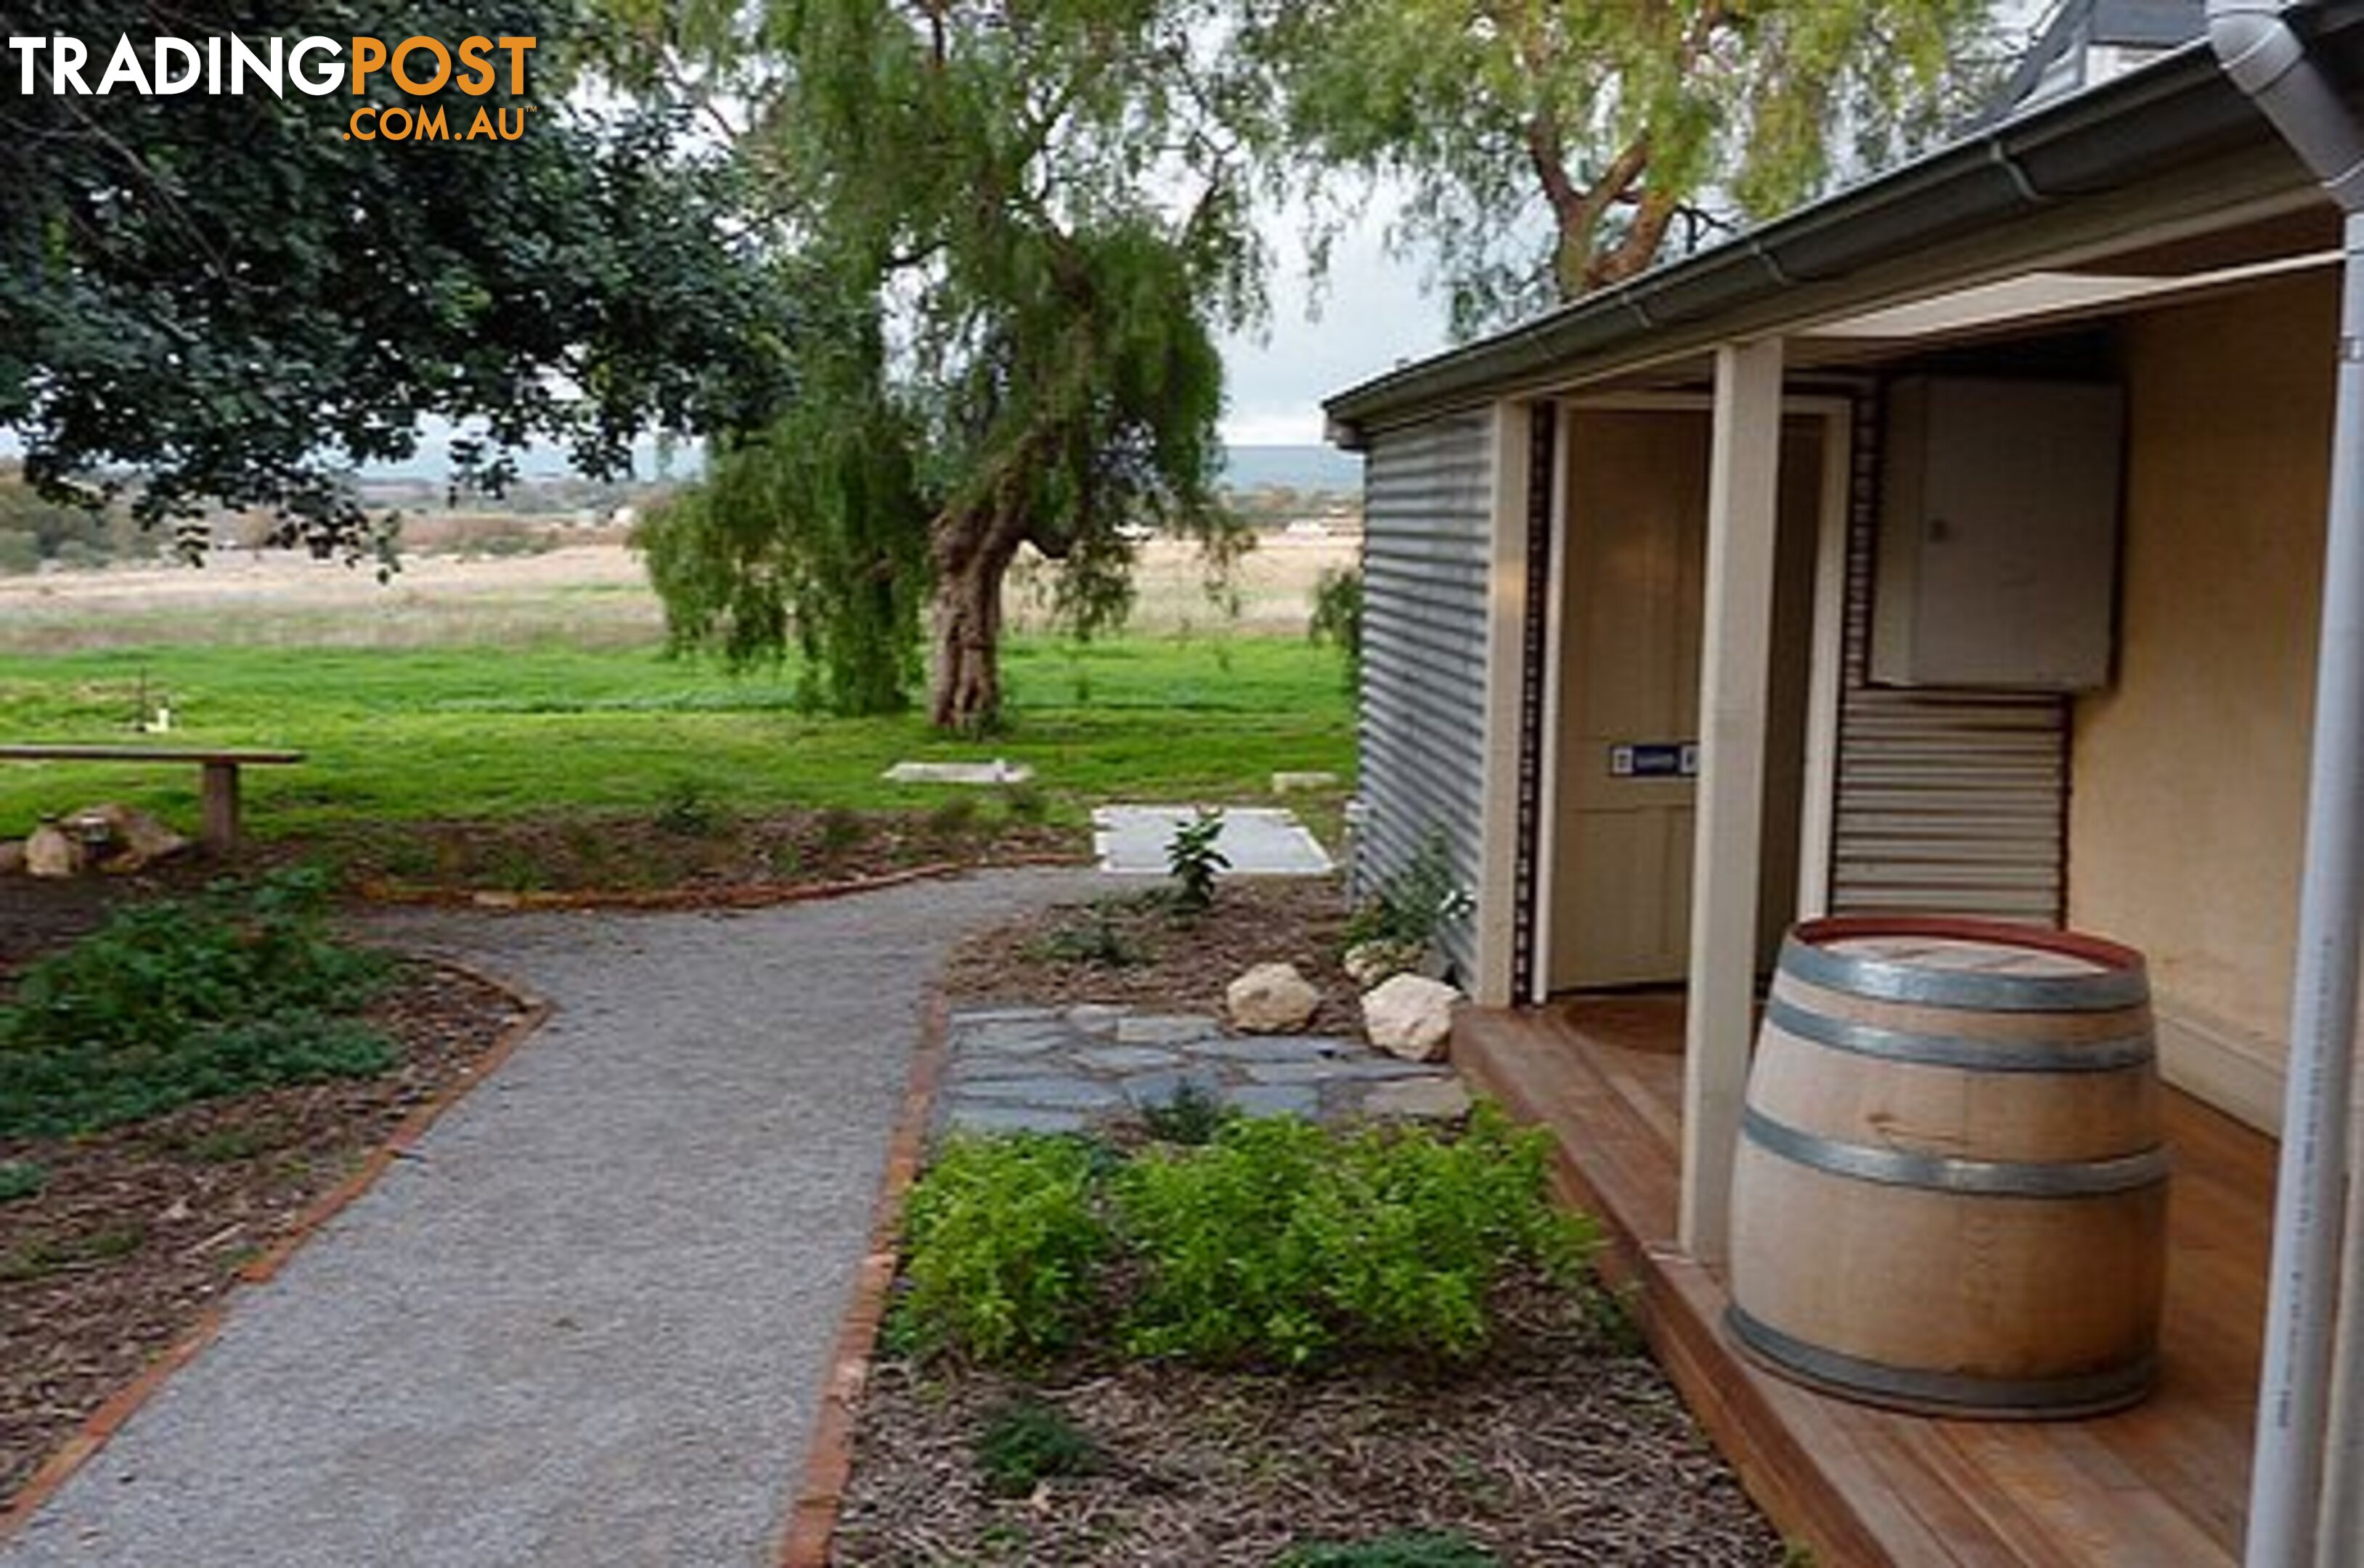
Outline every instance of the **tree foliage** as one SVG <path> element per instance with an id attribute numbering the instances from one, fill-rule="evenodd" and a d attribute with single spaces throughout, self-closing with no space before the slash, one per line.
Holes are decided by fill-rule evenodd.
<path id="1" fill-rule="evenodd" d="M 290 528 L 321 549 L 355 546 L 366 524 L 344 478 L 353 464 L 411 456 L 426 414 L 466 423 L 485 475 L 497 482 L 510 466 L 500 452 L 537 436 L 563 442 L 593 471 L 621 467 L 641 428 L 757 424 L 787 395 L 782 341 L 794 323 L 764 261 L 728 227 L 738 202 L 722 161 L 685 158 L 676 118 L 646 113 L 605 120 L 567 106 L 562 48 L 582 20 L 569 0 L 398 0 L 391 10 L 342 1 L 216 0 L 188 7 L 139 0 L 14 0 L 7 32 L 79 37 L 103 50 L 117 37 L 302 36 L 533 35 L 530 129 L 518 141 L 396 142 L 346 139 L 346 117 L 357 102 L 393 102 L 374 79 L 369 100 L 273 94 L 80 96 L 41 93 L 0 96 L 0 422 L 21 432 L 27 478 L 60 497 L 136 470 L 135 511 L 149 523 L 217 504 L 285 508 Z M 463 126 L 481 105 L 508 105 L 501 85 L 482 100 L 448 89 L 437 100 Z"/>
<path id="2" fill-rule="evenodd" d="M 775 419 L 719 447 L 706 482 L 689 488 L 642 523 L 634 535 L 667 612 L 669 637 L 677 651 L 714 648 L 735 666 L 778 660 L 792 647 L 798 652 L 806 701 L 839 713 L 882 713 L 902 708 L 918 671 L 917 641 L 927 573 L 925 549 L 928 513 L 912 464 L 917 443 L 909 417 L 885 395 L 882 343 L 863 301 L 854 322 L 833 318 L 807 333 L 797 358 L 799 395 Z M 828 280 L 815 279 L 814 294 L 827 294 Z"/>
<path id="3" fill-rule="evenodd" d="M 1922 137 L 1944 117 L 1950 67 L 1986 21 L 1985 0 L 1259 0 L 1256 48 L 1282 84 L 1288 153 L 1319 178 L 1339 172 L 1395 178 L 1409 195 L 1398 238 L 1433 250 L 1462 335 L 1633 277 L 1658 259 L 1679 217 L 1763 217 L 1797 205 L 1849 163 Z"/>
<path id="4" fill-rule="evenodd" d="M 931 602 L 931 717 L 947 728 L 976 728 L 998 716 L 1001 579 L 1024 546 L 1056 562 L 1066 623 L 1085 635 L 1121 617 L 1129 602 L 1130 523 L 1192 535 L 1223 548 L 1236 537 L 1214 498 L 1222 375 L 1213 331 L 1257 307 L 1255 258 L 1229 116 L 1244 99 L 1215 66 L 1221 30 L 1210 0 L 773 0 L 753 17 L 724 4 L 669 10 L 633 0 L 621 10 L 649 80 L 753 106 L 740 146 L 767 181 L 784 233 L 855 307 L 838 312 L 829 357 L 848 374 L 806 379 L 802 420 L 843 420 L 900 445 L 890 467 L 911 479 L 916 528 L 898 495 L 856 523 L 848 484 L 746 485 L 741 469 L 784 470 L 780 432 L 756 434 L 723 460 L 716 483 L 652 528 L 652 558 L 685 564 L 658 573 L 676 635 L 745 658 L 797 637 L 831 666 L 831 689 L 865 703 L 885 695 L 838 665 L 871 648 L 912 595 L 915 561 Z M 898 581 L 856 605 L 842 602 L 847 560 Z M 851 638 L 780 608 L 862 623 Z"/>

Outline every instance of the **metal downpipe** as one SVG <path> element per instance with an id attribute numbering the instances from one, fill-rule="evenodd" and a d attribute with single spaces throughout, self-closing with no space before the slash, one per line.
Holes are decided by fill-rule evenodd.
<path id="1" fill-rule="evenodd" d="M 2210 39 L 2228 76 L 2254 101 L 2347 215 L 2337 386 L 2303 870 L 2265 1341 L 2245 1559 L 2247 1568 L 2314 1568 L 2318 1540 L 2338 1554 L 2339 1538 L 2318 1535 L 2321 1518 L 2341 1511 L 2324 1498 L 2324 1462 L 2341 1304 L 2338 1277 L 2349 1148 L 2359 939 L 2364 939 L 2364 131 L 2289 22 L 2290 0 L 2209 0 Z M 2354 1345 L 2337 1358 L 2343 1378 L 2356 1375 Z"/>

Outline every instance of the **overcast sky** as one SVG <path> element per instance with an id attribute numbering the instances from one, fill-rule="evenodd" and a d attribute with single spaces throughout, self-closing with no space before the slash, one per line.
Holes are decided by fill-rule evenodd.
<path id="1" fill-rule="evenodd" d="M 1401 361 L 1422 357 L 1444 347 L 1446 308 L 1443 296 L 1423 297 L 1418 286 L 1421 269 L 1417 260 L 1392 261 L 1382 253 L 1383 215 L 1370 207 L 1362 227 L 1338 239 L 1320 319 L 1307 318 L 1311 294 L 1303 261 L 1303 246 L 1291 218 L 1275 217 L 1266 227 L 1275 263 L 1270 287 L 1272 307 L 1267 333 L 1223 340 L 1230 400 L 1222 434 L 1231 445 L 1313 444 L 1322 440 L 1321 400 L 1388 370 Z"/>

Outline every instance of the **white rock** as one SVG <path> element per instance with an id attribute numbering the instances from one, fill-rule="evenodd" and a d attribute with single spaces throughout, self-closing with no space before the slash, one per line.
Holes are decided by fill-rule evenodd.
<path id="1" fill-rule="evenodd" d="M 100 870 L 116 873 L 134 872 L 188 849 L 191 842 L 149 814 L 110 802 L 74 814 L 63 826 L 92 851 Z"/>
<path id="2" fill-rule="evenodd" d="M 1454 1121 L 1467 1116 L 1473 1106 L 1468 1090 L 1458 1080 L 1448 1077 L 1424 1077 L 1385 1082 L 1374 1085 L 1365 1096 L 1362 1108 L 1367 1116 L 1383 1118 Z"/>
<path id="3" fill-rule="evenodd" d="M 84 852 L 81 843 L 54 823 L 42 823 L 25 841 L 26 870 L 31 876 L 46 878 L 70 878 L 79 873 L 84 863 Z"/>
<path id="4" fill-rule="evenodd" d="M 1398 974 L 1364 995 L 1362 1001 L 1366 1032 L 1373 1045 L 1408 1061 L 1436 1061 L 1444 1055 L 1450 1031 L 1452 1008 L 1461 996 L 1454 986 L 1418 974 Z"/>
<path id="5" fill-rule="evenodd" d="M 1307 1027 L 1320 1006 L 1321 993 L 1289 963 L 1271 962 L 1255 965 L 1232 982 L 1226 989 L 1226 1013 L 1232 1027 L 1244 1032 L 1261 1034 L 1298 1032 Z"/>

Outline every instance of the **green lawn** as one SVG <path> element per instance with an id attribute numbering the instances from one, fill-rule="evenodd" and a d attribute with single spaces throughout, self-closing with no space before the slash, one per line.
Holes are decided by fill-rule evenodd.
<path id="1" fill-rule="evenodd" d="M 1110 798 L 1246 800 L 1265 795 L 1274 770 L 1351 771 L 1354 726 L 1336 653 L 1291 638 L 1120 639 L 1085 647 L 1027 639 L 1009 649 L 1009 728 L 979 744 L 938 739 L 919 717 L 850 721 L 799 713 L 788 677 L 739 677 L 645 651 L 443 647 L 409 651 L 184 645 L 0 658 L 0 740 L 127 740 L 143 673 L 151 691 L 168 692 L 176 720 L 172 742 L 292 746 L 310 754 L 306 766 L 249 770 L 247 827 L 257 839 L 324 835 L 376 823 L 653 808 L 687 787 L 719 806 L 753 813 L 771 807 L 928 808 L 947 798 L 944 786 L 890 786 L 876 776 L 898 759 L 1006 758 L 1033 764 L 1055 821 L 1078 821 L 1092 804 Z M 149 809 L 186 827 L 195 819 L 195 768 L 0 763 L 0 834 L 22 835 L 39 817 L 109 798 Z M 1319 824 L 1333 816 L 1335 798 L 1306 802 Z"/>

